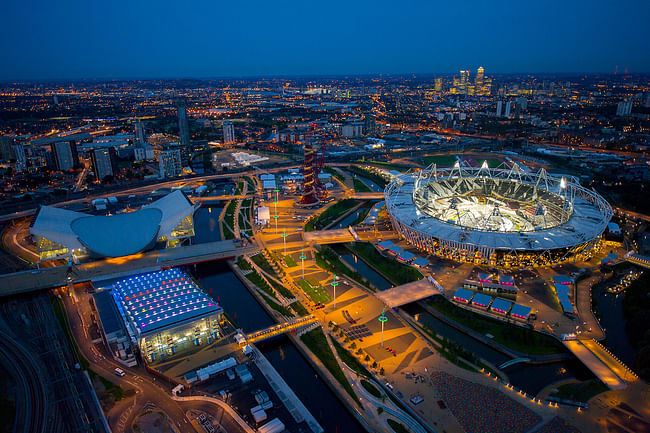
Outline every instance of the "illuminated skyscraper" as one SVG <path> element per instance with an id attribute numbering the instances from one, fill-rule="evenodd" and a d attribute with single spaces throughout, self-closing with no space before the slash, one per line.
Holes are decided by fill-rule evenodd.
<path id="1" fill-rule="evenodd" d="M 469 76 L 470 74 L 469 70 L 461 70 L 460 73 L 460 81 L 461 85 L 465 85 L 468 84 L 469 80 Z"/>
<path id="2" fill-rule="evenodd" d="M 496 111 L 496 117 L 501 117 L 502 111 L 502 102 L 500 99 L 498 102 L 497 100 Z"/>
<path id="3" fill-rule="evenodd" d="M 235 137 L 234 126 L 230 120 L 226 120 L 223 124 L 223 140 L 224 144 L 231 144 L 235 143 Z"/>
<path id="4" fill-rule="evenodd" d="M 476 86 L 483 86 L 484 80 L 484 69 L 482 66 L 477 69 L 477 73 L 475 78 L 475 82 Z"/>
<path id="5" fill-rule="evenodd" d="M 443 81 L 441 77 L 435 79 L 434 90 L 437 92 L 441 92 L 442 90 Z"/>
<path id="6" fill-rule="evenodd" d="M 186 110 L 185 105 L 179 104 L 177 108 L 178 112 L 178 118 L 179 132 L 180 142 L 183 147 L 187 147 L 190 143 L 190 139 L 189 128 Z"/>

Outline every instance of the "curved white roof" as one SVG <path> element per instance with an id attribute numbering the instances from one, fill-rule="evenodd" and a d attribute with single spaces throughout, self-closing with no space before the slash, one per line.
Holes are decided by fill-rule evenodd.
<path id="1" fill-rule="evenodd" d="M 180 190 L 172 193 L 136 211 L 108 216 L 94 216 L 47 206 L 41 207 L 30 230 L 32 234 L 60 244 L 71 250 L 86 249 L 94 255 L 106 257 L 118 257 L 137 253 L 152 247 L 156 240 L 163 236 L 169 237 L 172 230 L 185 218 L 193 214 L 195 208 Z"/>
<path id="2" fill-rule="evenodd" d="M 75 219 L 71 224 L 73 232 L 77 235 L 80 242 L 90 251 L 96 255 L 107 257 L 116 257 L 134 254 L 146 249 L 154 244 L 158 237 L 159 228 L 163 213 L 157 209 L 141 209 L 137 211 L 109 216 L 87 216 Z"/>

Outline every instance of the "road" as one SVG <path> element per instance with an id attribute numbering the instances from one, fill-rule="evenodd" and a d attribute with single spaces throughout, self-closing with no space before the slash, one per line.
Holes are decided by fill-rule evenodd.
<path id="1" fill-rule="evenodd" d="M 136 394 L 133 398 L 120 402 L 108 412 L 107 417 L 113 433 L 130 432 L 130 428 L 136 418 L 145 408 L 153 405 L 164 412 L 169 418 L 178 432 L 197 433 L 185 413 L 190 409 L 207 412 L 217 419 L 222 420 L 228 432 L 239 433 L 241 429 L 233 418 L 219 406 L 208 402 L 194 401 L 177 402 L 171 396 L 171 390 L 173 386 L 153 376 L 143 367 L 126 368 L 113 360 L 106 350 L 103 344 L 98 348 L 90 341 L 85 330 L 91 312 L 88 301 L 89 295 L 79 291 L 75 293 L 76 302 L 71 296 L 63 296 L 64 303 L 73 336 L 83 357 L 90 363 L 90 369 L 100 376 L 124 389 L 136 389 Z M 113 371 L 117 367 L 122 368 L 127 374 L 123 377 L 116 376 Z"/>
<path id="2" fill-rule="evenodd" d="M 273 173 L 287 170 L 290 168 L 300 168 L 300 165 L 288 165 L 265 169 L 254 169 L 243 172 L 233 173 L 215 174 L 182 179 L 170 180 L 144 186 L 129 188 L 119 191 L 112 191 L 100 192 L 86 197 L 49 204 L 50 206 L 61 207 L 71 204 L 87 202 L 91 201 L 96 198 L 106 197 L 107 195 L 116 196 L 123 196 L 127 195 L 149 193 L 157 189 L 168 188 L 189 183 L 228 179 L 236 177 L 256 175 L 262 173 Z M 0 215 L 0 222 L 4 222 L 33 215 L 38 208 L 33 208 L 8 214 Z"/>

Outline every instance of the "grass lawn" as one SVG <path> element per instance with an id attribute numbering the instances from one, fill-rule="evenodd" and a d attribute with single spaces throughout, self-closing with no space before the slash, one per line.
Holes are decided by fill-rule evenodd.
<path id="1" fill-rule="evenodd" d="M 344 199 L 333 204 L 324 211 L 314 218 L 311 219 L 305 224 L 304 231 L 313 231 L 322 229 L 335 221 L 348 211 L 359 204 L 361 201 L 350 199 Z"/>
<path id="2" fill-rule="evenodd" d="M 336 170 L 330 167 L 324 167 L 323 170 L 326 173 L 330 174 L 334 177 L 338 179 L 342 182 L 345 182 L 345 176 Z"/>
<path id="3" fill-rule="evenodd" d="M 264 301 L 272 308 L 280 313 L 286 317 L 294 317 L 294 315 L 293 311 L 267 298 L 264 298 Z"/>
<path id="4" fill-rule="evenodd" d="M 297 285 L 301 287 L 306 294 L 311 298 L 313 302 L 318 303 L 326 303 L 330 301 L 330 297 L 324 289 L 319 285 L 312 286 L 308 281 L 300 279 L 301 280 L 296 280 Z"/>
<path id="5" fill-rule="evenodd" d="M 287 256 L 283 256 L 284 261 L 288 267 L 293 267 L 297 266 L 297 264 L 295 260 L 289 255 L 285 255 Z"/>
<path id="6" fill-rule="evenodd" d="M 534 355 L 543 355 L 561 353 L 566 350 L 560 342 L 549 336 L 544 335 L 530 329 L 502 322 L 498 320 L 483 316 L 456 306 L 441 295 L 436 295 L 427 303 L 433 308 L 450 318 L 484 335 L 488 333 L 493 335 L 495 341 L 509 348 L 522 353 Z"/>
<path id="7" fill-rule="evenodd" d="M 283 296 L 288 299 L 292 299 L 295 298 L 294 294 L 290 291 L 283 285 L 277 282 L 272 279 L 269 279 L 269 281 L 276 290 Z"/>
<path id="8" fill-rule="evenodd" d="M 387 422 L 392 430 L 396 433 L 407 433 L 410 431 L 404 425 L 394 420 L 389 418 Z"/>
<path id="9" fill-rule="evenodd" d="M 251 270 L 252 268 L 250 264 L 242 257 L 239 257 L 236 263 L 241 270 Z"/>
<path id="10" fill-rule="evenodd" d="M 442 154 L 444 155 L 430 155 L 422 157 L 423 164 L 427 166 L 433 163 L 439 166 L 452 167 L 456 162 L 456 155 Z"/>
<path id="11" fill-rule="evenodd" d="M 371 383 L 363 379 L 361 381 L 362 386 L 371 394 L 377 398 L 381 398 L 382 397 L 382 393 Z"/>
<path id="12" fill-rule="evenodd" d="M 335 340 L 332 338 L 332 342 L 339 356 L 344 363 L 358 374 L 370 378 L 371 374 L 366 370 L 365 366 L 360 363 L 356 357 L 351 354 Z"/>
<path id="13" fill-rule="evenodd" d="M 374 286 L 362 276 L 359 272 L 351 270 L 341 261 L 339 255 L 330 247 L 325 245 L 320 247 L 320 250 L 316 251 L 315 256 L 316 262 L 319 267 L 330 271 L 337 274 L 345 275 L 371 290 L 375 291 Z"/>
<path id="14" fill-rule="evenodd" d="M 302 305 L 300 301 L 296 301 L 292 303 L 291 302 L 290 306 L 300 317 L 309 315 L 309 313 L 307 309 Z"/>
<path id="15" fill-rule="evenodd" d="M 579 402 L 586 402 L 593 397 L 603 392 L 608 391 L 608 388 L 602 382 L 597 379 L 594 379 L 583 382 L 577 383 L 571 383 L 559 386 L 558 388 L 558 392 L 552 394 L 552 396 L 559 398 L 571 400 Z"/>
<path id="16" fill-rule="evenodd" d="M 222 225 L 223 227 L 224 237 L 226 240 L 235 238 L 234 234 L 232 230 L 234 230 L 234 214 L 237 203 L 237 200 L 230 200 L 227 205 L 223 212 L 225 212 Z"/>
<path id="17" fill-rule="evenodd" d="M 324 334 L 320 328 L 316 328 L 300 337 L 303 342 L 310 350 L 314 355 L 318 357 L 325 366 L 336 379 L 344 388 L 353 399 L 360 405 L 359 401 L 351 386 L 337 362 L 328 344 Z"/>
<path id="18" fill-rule="evenodd" d="M 365 183 L 360 180 L 354 177 L 353 182 L 355 192 L 361 193 L 364 192 L 371 192 L 371 190 Z"/>
<path id="19" fill-rule="evenodd" d="M 268 262 L 264 256 L 260 253 L 250 257 L 250 259 L 260 268 L 266 272 L 271 275 L 276 275 L 276 274 L 273 268 Z"/>
<path id="20" fill-rule="evenodd" d="M 271 288 L 261 276 L 254 270 L 253 271 L 245 275 L 245 277 L 263 291 L 272 297 L 272 298 L 277 299 L 274 292 Z"/>
<path id="21" fill-rule="evenodd" d="M 382 188 L 386 186 L 388 182 L 380 175 L 370 170 L 355 166 L 350 166 L 346 168 L 350 173 L 356 174 L 371 181 L 375 183 Z"/>
<path id="22" fill-rule="evenodd" d="M 116 385 L 112 382 L 100 376 L 97 376 L 103 385 L 106 391 L 113 395 L 113 397 L 116 402 L 122 399 L 124 395 L 124 391 L 120 386 Z"/>
<path id="23" fill-rule="evenodd" d="M 76 355 L 76 358 L 83 369 L 89 369 L 89 362 L 82 355 L 72 333 L 65 310 L 63 303 L 58 297 L 52 296 L 51 300 L 55 314 L 59 322 L 61 327 L 65 334 L 71 347 Z"/>
<path id="24" fill-rule="evenodd" d="M 347 244 L 348 248 L 390 280 L 394 285 L 400 285 L 422 279 L 422 274 L 416 269 L 408 265 L 403 264 L 392 258 L 386 257 L 379 253 L 372 244 L 363 242 Z"/>
<path id="25" fill-rule="evenodd" d="M 500 160 L 495 158 L 486 158 L 484 159 L 478 158 L 475 159 L 482 164 L 482 163 L 483 160 L 487 161 L 489 167 L 491 168 L 495 168 L 502 164 L 503 161 Z"/>

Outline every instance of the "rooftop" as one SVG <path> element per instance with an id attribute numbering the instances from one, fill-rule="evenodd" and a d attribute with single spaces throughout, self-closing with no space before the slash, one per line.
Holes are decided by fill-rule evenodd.
<path id="1" fill-rule="evenodd" d="M 221 307 L 204 293 L 191 278 L 176 268 L 167 270 L 138 275 L 123 279 L 114 283 L 112 287 L 113 295 L 121 312 L 134 327 L 140 336 L 155 332 L 161 329 L 208 314 L 221 311 Z"/>

